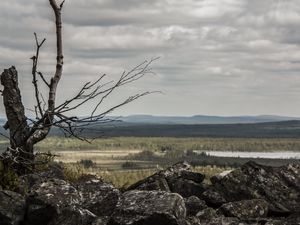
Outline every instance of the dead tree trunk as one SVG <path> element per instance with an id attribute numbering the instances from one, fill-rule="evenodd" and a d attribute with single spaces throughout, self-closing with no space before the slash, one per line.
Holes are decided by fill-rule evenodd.
<path id="1" fill-rule="evenodd" d="M 27 123 L 27 119 L 25 115 L 24 107 L 21 98 L 21 94 L 18 85 L 18 74 L 15 68 L 13 67 L 5 69 L 1 76 L 1 83 L 4 87 L 2 94 L 7 117 L 7 122 L 4 129 L 9 129 L 10 133 L 10 144 L 12 148 L 15 148 L 23 146 L 29 132 L 29 127 Z"/>
<path id="2" fill-rule="evenodd" d="M 12 66 L 11 68 L 5 69 L 1 76 L 1 83 L 4 88 L 2 92 L 4 105 L 6 110 L 7 122 L 4 127 L 5 129 L 9 129 L 10 147 L 15 150 L 15 155 L 12 157 L 14 158 L 31 160 L 33 156 L 33 145 L 27 145 L 26 143 L 30 130 L 25 113 L 24 107 L 21 99 L 21 95 L 18 84 L 18 74 L 16 69 Z"/>

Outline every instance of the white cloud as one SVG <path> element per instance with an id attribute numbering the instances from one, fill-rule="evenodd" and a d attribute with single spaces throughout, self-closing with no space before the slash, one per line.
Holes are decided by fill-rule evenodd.
<path id="1" fill-rule="evenodd" d="M 244 7 L 243 8 L 244 2 L 243 0 L 202 0 L 204 1 L 199 1 L 195 8 L 190 11 L 191 15 L 195 16 L 201 19 L 216 19 L 224 16 L 230 14 L 230 16 L 234 16 L 237 15 L 243 11 Z"/>

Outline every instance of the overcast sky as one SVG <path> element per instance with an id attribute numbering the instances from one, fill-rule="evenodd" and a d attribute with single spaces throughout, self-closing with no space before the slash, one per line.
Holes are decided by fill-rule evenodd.
<path id="1" fill-rule="evenodd" d="M 169 115 L 193 115 L 197 114 L 218 115 L 249 115 L 270 114 L 300 116 L 300 7 L 299 0 L 66 0 L 63 11 L 64 29 L 65 64 L 63 77 L 59 87 L 59 99 L 70 97 L 84 82 L 97 79 L 99 75 L 106 73 L 114 80 L 125 69 L 129 69 L 146 59 L 159 56 L 160 60 L 151 65 L 156 74 L 149 76 L 135 84 L 125 87 L 109 99 L 109 104 L 116 104 L 127 96 L 147 90 L 160 90 L 165 94 L 156 94 L 137 101 L 115 112 L 117 115 L 140 114 Z M 32 108 L 33 97 L 30 70 L 31 64 L 30 58 L 34 53 L 34 45 L 33 32 L 37 32 L 40 38 L 46 37 L 47 40 L 42 50 L 39 69 L 49 78 L 55 69 L 55 37 L 52 11 L 47 0 L 12 0 L 1 2 L 0 15 L 0 70 L 13 65 L 17 67 L 24 100 L 27 108 Z M 87 113 L 89 105 L 75 112 L 82 115 Z M 3 116 L 3 105 L 1 109 Z"/>

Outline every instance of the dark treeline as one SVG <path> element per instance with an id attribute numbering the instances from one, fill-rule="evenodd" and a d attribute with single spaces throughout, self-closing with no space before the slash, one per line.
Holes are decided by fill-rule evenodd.
<path id="1" fill-rule="evenodd" d="M 275 122 L 251 124 L 230 124 L 214 125 L 210 124 L 206 125 L 175 125 L 153 124 L 142 124 L 124 123 L 108 124 L 90 127 L 84 131 L 84 136 L 89 137 L 98 137 L 102 136 L 109 137 L 150 137 L 212 137 L 245 138 L 300 138 L 300 121 L 288 121 L 284 122 Z M 51 135 L 60 135 L 59 130 L 54 130 Z"/>
<path id="2" fill-rule="evenodd" d="M 186 125 L 154 124 L 126 123 L 125 122 L 96 125 L 90 126 L 82 132 L 83 136 L 88 138 L 103 137 L 202 137 L 225 138 L 300 138 L 300 121 L 285 121 L 283 122 L 273 122 L 250 124 L 226 124 Z M 51 131 L 51 136 L 64 136 L 59 129 L 55 128 Z M 0 132 L 5 133 L 4 129 L 0 127 Z"/>

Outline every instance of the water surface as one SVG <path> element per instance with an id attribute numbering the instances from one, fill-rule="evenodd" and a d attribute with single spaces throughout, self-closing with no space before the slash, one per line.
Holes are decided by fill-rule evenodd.
<path id="1" fill-rule="evenodd" d="M 275 152 L 254 152 L 234 151 L 206 151 L 196 150 L 195 152 L 200 154 L 203 152 L 207 154 L 207 155 L 221 157 L 231 157 L 250 158 L 257 158 L 276 159 L 289 159 L 291 158 L 300 159 L 300 152 L 279 151 Z"/>

